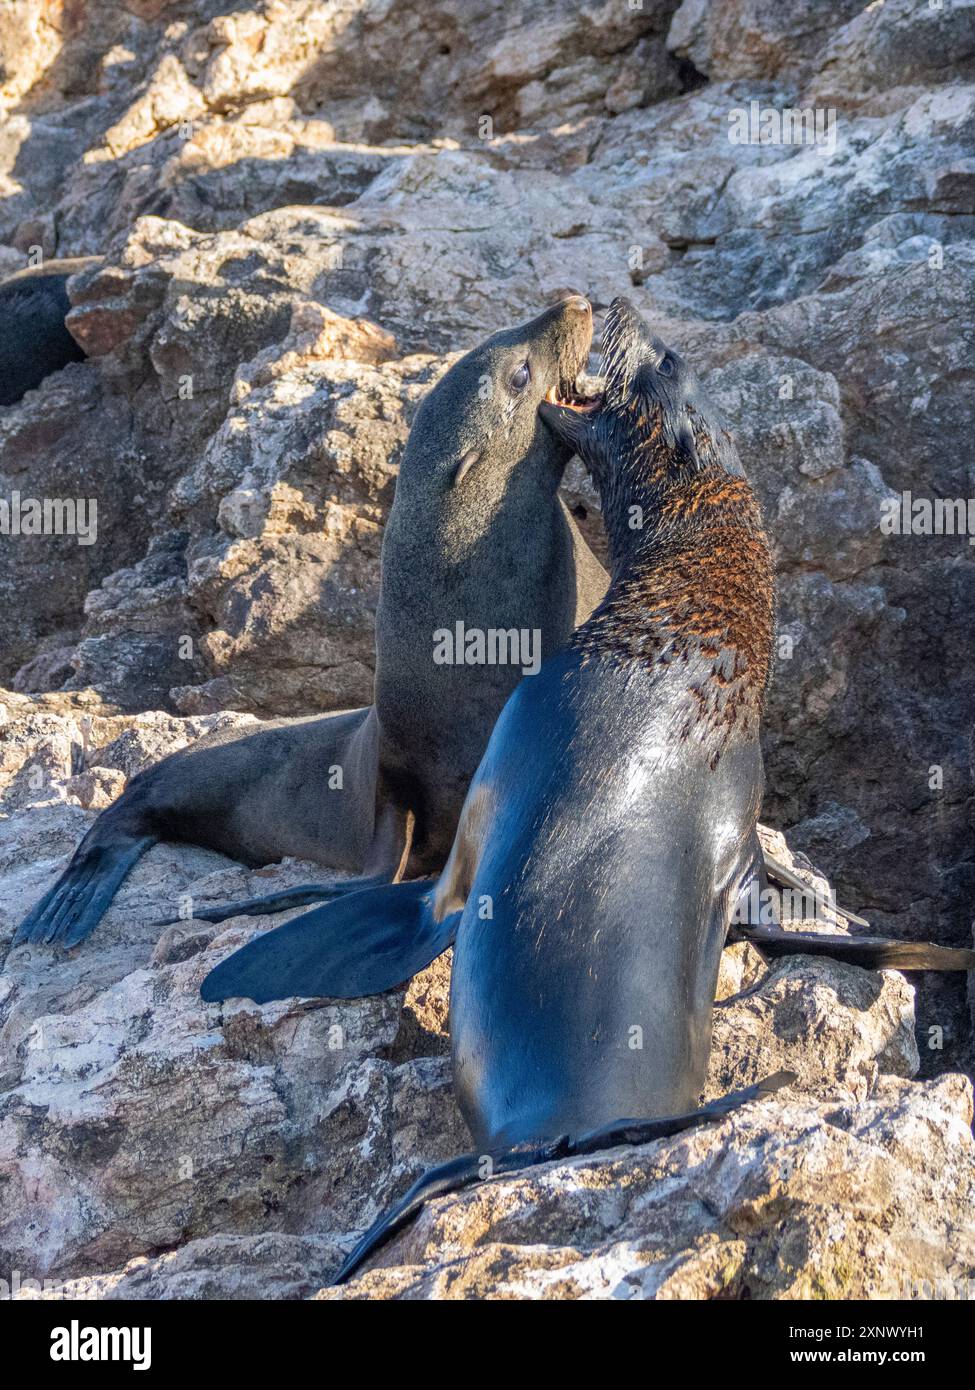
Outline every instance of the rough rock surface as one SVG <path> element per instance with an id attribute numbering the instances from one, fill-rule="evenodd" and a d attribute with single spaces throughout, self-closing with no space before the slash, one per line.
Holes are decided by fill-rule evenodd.
<path id="1" fill-rule="evenodd" d="M 975 1235 L 966 1205 L 973 1195 L 970 1087 L 957 1075 L 936 1081 L 917 1085 L 887 1078 L 867 1103 L 817 1103 L 801 1098 L 755 1105 L 719 1125 L 632 1150 L 617 1149 L 597 1162 L 580 1158 L 482 1184 L 476 1189 L 432 1203 L 380 1257 L 376 1266 L 342 1289 L 323 1290 L 323 1298 L 481 1299 L 490 1298 L 592 1299 L 837 1298 L 970 1297 Z"/>
<path id="2" fill-rule="evenodd" d="M 88 691 L 33 696 L 9 694 L 0 780 L 12 795 L 0 832 L 0 1268 L 17 1271 L 17 1297 L 309 1297 L 326 1285 L 354 1236 L 428 1165 L 465 1150 L 469 1141 L 451 1092 L 446 1037 L 449 955 L 403 989 L 369 1001 L 202 1004 L 197 990 L 204 974 L 223 956 L 291 914 L 210 925 L 192 920 L 193 904 L 264 891 L 308 878 L 309 866 L 293 863 L 250 872 L 208 851 L 160 844 L 135 868 L 92 940 L 73 954 L 9 946 L 17 919 L 54 878 L 95 811 L 92 786 L 106 799 L 148 763 L 206 733 L 215 718 L 120 714 Z M 710 1130 L 596 1161 L 550 1167 L 439 1203 L 382 1258 L 391 1269 L 365 1275 L 344 1297 L 681 1297 L 877 1293 L 896 1280 L 954 1281 L 970 1257 L 971 1155 L 969 1083 L 958 1075 L 919 1085 L 912 988 L 904 977 L 796 955 L 768 967 L 752 946 L 726 949 L 719 984 L 707 1098 L 747 1084 L 783 1067 L 797 1074 L 790 1090 Z M 830 886 L 774 832 L 764 832 L 767 845 L 823 896 Z"/>
<path id="3" fill-rule="evenodd" d="M 334 5 L 323 0 L 139 0 L 11 1 L 0 14 L 0 274 L 36 255 L 103 254 L 104 264 L 72 280 L 70 328 L 89 353 L 0 414 L 0 495 L 96 499 L 97 535 L 0 536 L 2 648 L 0 951 L 93 817 L 138 769 L 224 720 L 311 712 L 369 701 L 379 543 L 415 403 L 456 353 L 569 288 L 589 292 L 598 309 L 622 290 L 695 362 L 737 433 L 773 532 L 780 587 L 780 649 L 767 724 L 767 816 L 881 930 L 965 945 L 971 919 L 975 556 L 964 535 L 885 534 L 881 508 L 893 496 L 964 499 L 970 492 L 975 5 L 751 0 L 564 0 L 539 8 L 482 0 Z M 205 851 L 157 847 L 134 872 L 97 936 L 76 959 L 14 951 L 0 973 L 0 1266 L 101 1296 L 305 1296 L 325 1282 L 354 1231 L 425 1165 L 464 1146 L 445 1066 L 446 961 L 398 995 L 365 1005 L 204 1011 L 194 992 L 205 967 L 257 927 L 150 926 L 201 897 L 255 892 L 307 876 L 299 864 L 253 875 Z M 972 1263 L 967 1092 L 950 1071 L 973 1063 L 962 979 L 919 980 L 917 1030 L 905 981 L 800 958 L 766 971 L 752 951 L 726 952 L 711 1085 L 718 1090 L 787 1064 L 800 1075 L 795 1089 L 718 1127 L 628 1154 L 545 1169 L 437 1204 L 351 1292 L 373 1296 L 791 1296 L 880 1292 L 906 1278 L 953 1281 Z M 732 142 L 729 118 L 752 103 L 836 112 L 824 147 Z M 601 537 L 592 486 L 573 468 L 566 495 L 597 547 Z"/>

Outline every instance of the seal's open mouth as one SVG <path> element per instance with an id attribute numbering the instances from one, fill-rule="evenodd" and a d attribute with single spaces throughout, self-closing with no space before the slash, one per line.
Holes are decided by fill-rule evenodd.
<path id="1" fill-rule="evenodd" d="M 584 413 L 590 413 L 599 409 L 603 401 L 602 393 L 590 394 L 582 393 L 578 388 L 575 382 L 560 382 L 558 388 L 550 387 L 544 398 L 548 403 Z"/>

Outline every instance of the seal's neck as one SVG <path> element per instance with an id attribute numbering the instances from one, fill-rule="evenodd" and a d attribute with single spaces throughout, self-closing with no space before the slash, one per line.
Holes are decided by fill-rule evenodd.
<path id="1" fill-rule="evenodd" d="M 757 732 L 771 667 L 775 613 L 773 568 L 758 503 L 746 479 L 720 470 L 707 470 L 669 482 L 658 476 L 644 486 L 604 494 L 613 565 L 611 586 L 602 604 L 575 635 L 574 645 L 585 657 L 637 662 L 653 668 L 686 668 L 696 723 L 747 733 Z"/>

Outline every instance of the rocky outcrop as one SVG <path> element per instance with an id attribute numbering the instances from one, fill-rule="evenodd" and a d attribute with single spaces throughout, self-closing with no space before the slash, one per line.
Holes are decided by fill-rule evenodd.
<path id="1" fill-rule="evenodd" d="M 55 1290 L 70 1297 L 118 1299 L 300 1297 L 335 1299 L 447 1299 L 968 1298 L 973 1247 L 968 1205 L 972 1199 L 971 1097 L 967 1085 L 948 1077 L 921 1085 L 887 1079 L 869 1102 L 854 1105 L 793 1099 L 753 1107 L 720 1126 L 599 1158 L 552 1163 L 436 1201 L 384 1252 L 381 1262 L 341 1290 L 321 1287 L 337 1266 L 338 1243 L 327 1237 L 281 1235 L 203 1237 L 162 1255 L 137 1257 L 113 1273 L 70 1280 Z M 43 1281 L 23 1281 L 20 1298 L 44 1296 Z"/>
<path id="2" fill-rule="evenodd" d="M 756 1105 L 722 1124 L 630 1151 L 617 1150 L 596 1162 L 576 1159 L 481 1184 L 476 1190 L 436 1201 L 383 1253 L 377 1266 L 342 1288 L 322 1291 L 325 1299 L 673 1299 L 746 1298 L 829 1299 L 969 1297 L 973 1234 L 967 1204 L 972 1200 L 971 1096 L 966 1082 L 949 1077 L 922 1085 L 887 1080 L 869 1102 L 854 1106 L 789 1100 Z"/>
<path id="3" fill-rule="evenodd" d="M 327 1284 L 354 1236 L 428 1165 L 464 1151 L 469 1141 L 451 1092 L 447 1037 L 448 955 L 403 989 L 369 1001 L 202 1004 L 198 991 L 203 975 L 222 957 L 291 914 L 208 925 L 191 919 L 192 904 L 248 895 L 307 879 L 310 866 L 291 863 L 252 873 L 208 851 L 160 844 L 134 869 L 91 942 L 67 955 L 9 946 L 15 923 L 58 871 L 96 810 L 144 766 L 211 730 L 216 719 L 122 714 L 84 694 L 10 696 L 0 766 L 11 813 L 1 822 L 0 989 L 0 1263 L 18 1273 L 20 1298 L 65 1292 L 84 1297 L 306 1297 Z M 785 1067 L 797 1076 L 791 1089 L 710 1129 L 632 1151 L 539 1170 L 436 1203 L 343 1297 L 797 1296 L 874 1293 L 896 1279 L 954 1280 L 968 1257 L 963 1218 L 972 1173 L 968 1082 L 959 1077 L 918 1085 L 913 992 L 904 977 L 795 955 L 769 968 L 751 945 L 725 950 L 716 1004 L 708 1099 Z M 769 850 L 798 871 L 821 898 L 830 886 L 775 834 L 764 831 Z"/>
<path id="4" fill-rule="evenodd" d="M 0 414 L 0 495 L 97 501 L 97 534 L 2 537 L 3 694 L 0 949 L 95 815 L 139 768 L 224 721 L 316 712 L 370 700 L 379 544 L 415 403 L 460 350 L 567 289 L 587 291 L 599 309 L 622 290 L 694 361 L 736 432 L 773 532 L 780 596 L 780 645 L 766 728 L 766 814 L 881 931 L 967 945 L 972 884 L 973 553 L 964 534 L 903 534 L 880 525 L 893 498 L 967 498 L 971 377 L 975 6 L 698 0 L 635 7 L 589 0 L 516 8 L 491 0 L 333 6 L 321 0 L 137 2 L 14 0 L 0 14 L 0 271 L 17 270 L 31 253 L 105 256 L 70 282 L 70 328 L 89 353 Z M 0 977 L 0 1251 L 9 1267 L 105 1296 L 185 1296 L 308 1295 L 327 1281 L 351 1235 L 426 1163 L 464 1146 L 445 1063 L 446 963 L 397 996 L 366 1005 L 204 1011 L 195 994 L 203 970 L 256 926 L 149 925 L 189 897 L 239 895 L 308 875 L 298 864 L 255 875 L 205 852 L 158 846 L 137 869 L 93 941 L 76 959 L 12 952 Z M 800 1076 L 795 1089 L 716 1127 L 632 1153 L 553 1167 L 437 1203 L 349 1293 L 373 1296 L 873 1296 L 907 1276 L 954 1281 L 968 1259 L 966 1094 L 959 1080 L 911 1081 L 972 1064 L 962 979 L 920 980 L 916 1002 L 902 978 L 792 958 L 770 971 L 745 947 L 726 952 L 711 1085 L 718 1091 L 787 1064 Z M 733 139 L 755 101 L 761 111 L 819 110 L 819 144 Z M 593 488 L 575 467 L 565 495 L 597 549 L 602 538 Z"/>

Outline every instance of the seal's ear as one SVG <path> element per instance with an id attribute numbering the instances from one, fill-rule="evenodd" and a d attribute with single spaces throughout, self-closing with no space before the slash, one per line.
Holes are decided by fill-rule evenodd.
<path id="1" fill-rule="evenodd" d="M 701 472 L 716 465 L 731 475 L 744 477 L 745 473 L 732 436 L 712 418 L 705 416 L 699 411 L 693 411 L 697 424 L 697 431 L 693 428 L 690 416 L 682 414 L 674 431 L 673 445 L 679 464 L 689 471 Z"/>
<path id="2" fill-rule="evenodd" d="M 699 471 L 705 465 L 700 457 L 691 423 L 686 414 L 682 413 L 674 433 L 673 445 L 681 463 L 686 467 L 694 471 Z"/>
<path id="3" fill-rule="evenodd" d="M 716 446 L 719 461 L 727 473 L 740 477 L 745 477 L 745 471 L 732 435 L 725 428 L 719 428 L 716 438 Z"/>
<path id="4" fill-rule="evenodd" d="M 475 449 L 471 449 L 464 454 L 455 467 L 452 478 L 452 486 L 457 487 L 466 475 L 481 456 L 480 451 Z"/>

